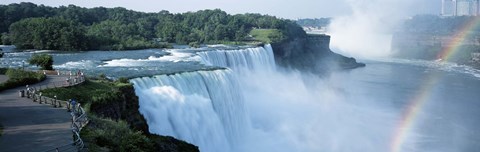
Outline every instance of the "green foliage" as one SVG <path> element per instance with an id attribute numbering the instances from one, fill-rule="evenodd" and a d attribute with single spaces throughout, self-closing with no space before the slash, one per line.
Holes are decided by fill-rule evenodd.
<path id="1" fill-rule="evenodd" d="M 190 47 L 199 48 L 200 47 L 200 43 L 198 42 L 190 42 L 189 45 Z"/>
<path id="2" fill-rule="evenodd" d="M 7 45 L 11 45 L 11 43 L 9 35 L 6 33 L 2 33 L 0 36 L 0 44 Z"/>
<path id="3" fill-rule="evenodd" d="M 291 39 L 306 36 L 305 32 L 294 21 L 277 18 L 273 16 L 254 14 L 246 14 L 230 15 L 218 9 L 174 14 L 167 11 L 163 11 L 156 13 L 148 13 L 138 12 L 119 7 L 115 8 L 105 8 L 101 7 L 89 9 L 72 5 L 55 8 L 35 5 L 31 3 L 19 3 L 21 4 L 0 5 L 0 19 L 4 21 L 0 23 L 0 32 L 9 32 L 8 38 L 19 48 L 51 49 L 58 50 L 90 50 L 94 49 L 117 50 L 169 47 L 165 42 L 181 44 L 200 43 L 214 43 L 240 41 L 245 41 L 251 29 L 278 29 L 283 35 L 283 39 Z"/>
<path id="4" fill-rule="evenodd" d="M 102 79 L 103 80 L 107 80 L 107 76 L 103 73 L 101 73 L 98 78 Z"/>
<path id="5" fill-rule="evenodd" d="M 0 74 L 5 74 L 7 72 L 8 68 L 0 68 Z"/>
<path id="6" fill-rule="evenodd" d="M 274 29 L 253 29 L 250 33 L 255 39 L 256 40 L 266 43 L 272 43 L 284 41 L 285 37 L 281 31 Z"/>
<path id="7" fill-rule="evenodd" d="M 185 151 L 198 152 L 198 147 L 192 145 L 185 142 L 168 137 L 146 134 L 141 131 L 148 131 L 148 127 L 143 117 L 138 110 L 138 97 L 136 97 L 132 84 L 128 83 L 122 83 L 127 80 L 122 78 L 117 81 L 113 82 L 105 80 L 88 80 L 82 84 L 66 88 L 59 88 L 42 90 L 43 95 L 51 97 L 55 95 L 62 100 L 66 100 L 72 98 L 76 99 L 83 104 L 90 120 L 88 125 L 82 129 L 80 135 L 84 141 L 88 144 L 89 151 Z"/>
<path id="8" fill-rule="evenodd" d="M 126 122 L 122 121 L 118 121 L 118 122 L 107 119 L 98 118 L 92 115 L 89 115 L 90 122 L 88 126 L 81 131 L 81 136 L 84 141 L 90 143 L 88 148 L 92 151 L 99 151 L 103 148 L 111 151 L 128 152 L 132 152 L 155 151 L 154 143 L 148 138 L 139 131 L 135 131 L 131 130 Z"/>
<path id="9" fill-rule="evenodd" d="M 107 83 L 104 81 L 92 81 L 87 79 L 84 83 L 81 84 L 74 87 L 62 88 L 55 88 L 42 90 L 43 95 L 50 97 L 52 97 L 56 95 L 58 99 L 68 101 L 68 99 L 75 99 L 81 103 L 83 103 L 93 101 L 93 98 L 99 98 L 105 94 L 109 93 L 113 88 L 113 84 L 109 83 Z"/>
<path id="10" fill-rule="evenodd" d="M 88 147 L 89 151 L 108 151 L 131 152 L 143 152 L 166 151 L 196 152 L 199 152 L 198 147 L 194 146 L 183 141 L 178 140 L 171 137 L 160 136 L 156 135 L 146 135 L 139 131 L 134 131 L 130 129 L 128 124 L 124 121 L 114 121 L 109 119 L 99 118 L 94 115 L 89 115 L 90 123 L 81 131 L 80 135 L 84 142 L 88 143 Z"/>
<path id="11" fill-rule="evenodd" d="M 171 151 L 175 150 L 181 152 L 199 152 L 198 147 L 190 144 L 186 142 L 179 140 L 176 139 L 172 137 L 166 136 L 153 135 L 149 135 L 150 140 L 152 141 L 156 144 L 157 148 L 159 147 L 163 147 L 158 149 L 160 149 L 156 151 Z M 164 148 L 171 148 L 169 149 L 162 149 L 162 148 L 166 147 Z"/>
<path id="12" fill-rule="evenodd" d="M 51 55 L 45 54 L 34 54 L 31 59 L 28 60 L 29 64 L 34 64 L 32 65 L 40 66 L 42 70 L 53 70 L 53 66 L 52 68 L 53 62 L 53 57 Z"/>
<path id="13" fill-rule="evenodd" d="M 6 82 L 2 83 L 0 83 L 0 91 L 1 91 L 13 88 L 20 86 L 37 83 L 44 80 L 46 77 L 45 75 L 38 73 L 30 71 L 26 71 L 18 69 L 8 69 L 5 73 L 9 78 Z"/>
<path id="14" fill-rule="evenodd" d="M 73 21 L 59 18 L 27 18 L 14 23 L 10 27 L 10 39 L 14 45 L 21 49 L 36 49 L 59 50 L 85 50 L 86 48 L 87 40 L 84 35 L 85 31 L 84 27 L 79 25 Z"/>
<path id="15" fill-rule="evenodd" d="M 122 83 L 127 83 L 128 84 L 129 83 L 129 79 L 124 77 L 120 77 L 117 81 L 117 82 Z"/>

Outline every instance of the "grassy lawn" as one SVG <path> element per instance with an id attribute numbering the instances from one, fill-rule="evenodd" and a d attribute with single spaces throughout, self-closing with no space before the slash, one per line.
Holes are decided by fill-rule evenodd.
<path id="1" fill-rule="evenodd" d="M 285 36 L 282 34 L 280 30 L 274 29 L 253 29 L 250 31 L 250 35 L 251 35 L 256 39 L 254 40 L 260 41 L 266 43 L 278 42 L 284 39 Z"/>
<path id="2" fill-rule="evenodd" d="M 91 102 L 96 95 L 104 94 L 110 92 L 114 89 L 115 85 L 115 83 L 109 82 L 102 80 L 88 80 L 88 78 L 85 82 L 79 85 L 71 87 L 62 88 L 58 88 L 42 90 L 42 94 L 45 96 L 51 97 L 53 98 L 56 94 L 57 98 L 57 99 L 61 100 L 68 101 L 68 99 L 75 99 L 76 101 L 85 103 L 86 102 Z"/>
<path id="3" fill-rule="evenodd" d="M 5 74 L 9 78 L 6 82 L 2 83 L 0 83 L 0 91 L 1 91 L 13 88 L 20 86 L 24 86 L 24 85 L 37 83 L 42 81 L 45 80 L 46 76 L 40 73 L 35 72 L 31 71 L 26 71 L 19 69 L 9 69 L 1 68 L 0 70 L 0 74 Z"/>

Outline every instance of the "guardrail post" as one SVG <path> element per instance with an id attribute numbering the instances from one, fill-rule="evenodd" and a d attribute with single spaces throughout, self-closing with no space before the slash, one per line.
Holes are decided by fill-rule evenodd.
<path id="1" fill-rule="evenodd" d="M 52 98 L 53 101 L 52 102 L 55 108 L 56 106 L 57 108 L 57 96 L 55 94 L 53 100 Z"/>
<path id="2" fill-rule="evenodd" d="M 39 104 L 42 104 L 42 93 L 40 91 L 39 96 Z"/>

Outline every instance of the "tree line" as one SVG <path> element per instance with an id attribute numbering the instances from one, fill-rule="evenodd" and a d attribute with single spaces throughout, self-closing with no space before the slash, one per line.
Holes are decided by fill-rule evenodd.
<path id="1" fill-rule="evenodd" d="M 21 49 L 81 50 L 115 50 L 136 49 L 158 47 L 167 47 L 169 43 L 185 44 L 216 43 L 247 40 L 249 32 L 253 29 L 278 29 L 286 39 L 306 36 L 305 32 L 292 20 L 280 19 L 273 16 L 256 14 L 243 14 L 231 15 L 219 9 L 174 14 L 167 11 L 162 11 L 155 13 L 147 13 L 134 11 L 119 7 L 113 8 L 98 7 L 94 8 L 84 8 L 73 5 L 56 7 L 52 7 L 23 2 L 18 4 L 0 5 L 0 23 L 1 43 L 15 45 Z"/>
<path id="2" fill-rule="evenodd" d="M 322 27 L 326 27 L 330 24 L 332 19 L 330 18 L 315 18 L 313 19 L 308 18 L 304 19 L 299 19 L 295 22 L 301 26 L 306 27 L 315 27 L 319 28 Z"/>
<path id="3" fill-rule="evenodd" d="M 417 15 L 407 20 L 397 28 L 397 32 L 409 33 L 424 34 L 448 35 L 454 34 L 458 32 L 471 32 L 480 33 L 480 27 L 475 26 L 469 29 L 463 29 L 467 26 L 471 24 L 477 24 L 477 22 L 480 17 L 472 16 L 459 16 L 443 17 L 435 15 Z M 463 30 L 469 30 L 467 31 L 461 31 Z"/>

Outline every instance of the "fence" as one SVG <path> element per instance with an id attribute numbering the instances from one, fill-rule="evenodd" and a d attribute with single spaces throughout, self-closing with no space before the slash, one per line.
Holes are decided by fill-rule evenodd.
<path id="1" fill-rule="evenodd" d="M 84 76 L 76 76 L 74 77 L 66 77 L 66 80 L 64 81 L 51 82 L 51 83 L 43 85 L 32 87 L 27 87 L 26 91 L 25 92 L 27 98 L 31 98 L 34 102 L 38 102 L 41 104 L 50 104 L 54 106 L 59 108 L 62 107 L 66 107 L 70 111 L 71 108 L 70 103 L 71 102 L 59 100 L 55 97 L 53 98 L 47 97 L 42 95 L 40 91 L 46 89 L 51 88 L 68 87 L 77 85 L 82 83 L 86 81 Z M 23 94 L 22 92 L 19 94 Z M 24 95 L 19 95 L 22 96 Z"/>
<path id="2" fill-rule="evenodd" d="M 73 142 L 65 145 L 60 146 L 50 149 L 44 152 L 49 152 L 56 151 L 54 152 L 65 151 L 82 151 L 84 147 L 85 146 L 83 141 L 80 136 L 80 132 L 83 127 L 87 125 L 89 121 L 87 117 L 86 113 L 82 107 L 78 104 L 74 106 L 76 107 L 71 108 L 72 123 L 71 126 L 73 134 Z"/>
<path id="3" fill-rule="evenodd" d="M 23 90 L 19 93 L 22 98 L 25 92 L 27 98 L 32 98 L 33 102 L 37 102 L 40 104 L 50 104 L 57 108 L 61 108 L 65 107 L 69 111 L 71 112 L 72 120 L 71 128 L 74 136 L 73 142 L 65 145 L 59 146 L 45 151 L 47 152 L 52 151 L 81 151 L 84 147 L 84 143 L 80 136 L 80 132 L 83 127 L 88 124 L 88 119 L 86 114 L 84 110 L 80 105 L 80 103 L 72 105 L 69 101 L 58 100 L 55 95 L 53 98 L 42 96 L 41 90 L 51 88 L 68 87 L 77 85 L 85 82 L 85 78 L 83 74 L 74 76 L 71 75 L 71 73 L 56 71 L 58 73 L 54 75 L 70 75 L 69 77 L 65 77 L 65 81 L 61 81 L 53 82 L 43 85 L 32 87 L 27 87 L 26 91 L 22 92 Z M 46 74 L 48 74 L 44 71 L 37 71 Z"/>

